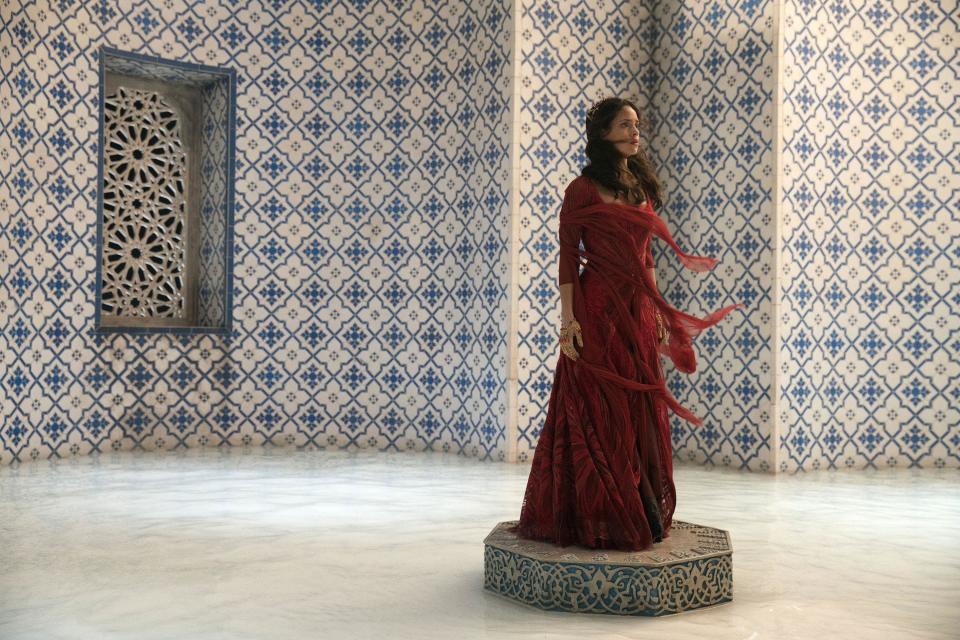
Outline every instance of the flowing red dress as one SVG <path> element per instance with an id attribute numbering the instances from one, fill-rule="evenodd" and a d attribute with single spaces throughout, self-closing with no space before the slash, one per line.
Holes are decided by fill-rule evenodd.
<path id="1" fill-rule="evenodd" d="M 560 254 L 558 284 L 574 283 L 573 311 L 582 328 L 583 346 L 576 361 L 559 352 L 548 409 L 534 455 L 516 533 L 524 538 L 607 549 L 642 550 L 668 536 L 676 503 L 668 409 L 697 425 L 701 420 L 677 402 L 666 386 L 660 355 L 667 355 L 681 372 L 694 372 L 696 365 L 691 339 L 742 303 L 731 304 L 701 319 L 674 308 L 661 296 L 648 270 L 654 264 L 650 245 L 653 235 L 666 242 L 686 267 L 703 272 L 716 266 L 715 258 L 683 253 L 648 201 L 639 205 L 604 202 L 591 179 L 579 175 L 566 188 L 559 221 Z M 655 312 L 658 308 L 670 336 L 662 344 L 657 340 Z"/>

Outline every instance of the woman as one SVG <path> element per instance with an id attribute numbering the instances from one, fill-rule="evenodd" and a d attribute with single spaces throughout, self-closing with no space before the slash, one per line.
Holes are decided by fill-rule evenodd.
<path id="1" fill-rule="evenodd" d="M 566 188 L 559 221 L 560 256 L 558 281 L 561 301 L 560 348 L 548 411 L 534 455 L 519 522 L 514 531 L 521 537 L 596 548 L 642 550 L 669 535 L 675 504 L 668 409 L 698 425 L 700 420 L 675 400 L 666 387 L 659 354 L 667 355 L 681 372 L 691 373 L 696 367 L 691 338 L 720 320 L 740 303 L 721 308 L 702 319 L 669 306 L 657 289 L 650 243 L 654 235 L 667 243 L 686 266 L 699 272 L 714 268 L 716 259 L 683 253 L 654 209 L 661 207 L 660 185 L 640 142 L 639 110 L 628 99 L 608 98 L 592 106 L 586 117 L 588 166 Z"/>

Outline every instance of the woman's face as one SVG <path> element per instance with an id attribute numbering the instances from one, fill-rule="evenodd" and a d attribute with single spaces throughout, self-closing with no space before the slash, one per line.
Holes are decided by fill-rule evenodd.
<path id="1" fill-rule="evenodd" d="M 610 127 L 604 138 L 614 143 L 618 151 L 625 157 L 636 154 L 639 149 L 640 142 L 639 131 L 639 120 L 633 108 L 629 106 L 624 106 L 611 122 Z"/>

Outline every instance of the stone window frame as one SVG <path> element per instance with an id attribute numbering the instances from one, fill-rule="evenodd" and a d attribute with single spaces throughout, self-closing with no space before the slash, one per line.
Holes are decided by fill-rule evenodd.
<path id="1" fill-rule="evenodd" d="M 94 328 L 96 333 L 165 334 L 229 334 L 233 328 L 233 266 L 234 258 L 233 235 L 235 203 L 236 105 L 237 74 L 234 68 L 216 67 L 124 51 L 103 45 L 98 54 L 99 78 L 97 166 L 97 222 L 96 285 Z M 222 195 L 222 242 L 222 299 L 223 311 L 221 321 L 205 324 L 199 323 L 196 294 L 201 276 L 197 256 L 200 230 L 198 226 L 185 237 L 188 271 L 185 275 L 185 293 L 193 296 L 193 317 L 185 320 L 163 320 L 135 317 L 117 319 L 102 313 L 104 234 L 104 200 L 105 100 L 108 72 L 131 82 L 125 85 L 135 90 L 151 87 L 164 88 L 175 94 L 174 101 L 182 103 L 189 93 L 183 89 L 191 83 L 170 79 L 178 76 L 209 78 L 211 83 L 223 83 L 226 95 L 225 157 L 222 158 L 225 176 Z M 142 68 L 162 70 L 155 76 L 148 73 L 119 73 L 107 68 L 107 58 L 116 63 L 129 62 Z M 198 185 L 188 186 L 188 208 L 187 217 L 199 221 Z M 199 179 L 199 156 L 190 172 L 195 184 Z M 193 124 L 197 132 L 202 124 L 197 117 Z"/>

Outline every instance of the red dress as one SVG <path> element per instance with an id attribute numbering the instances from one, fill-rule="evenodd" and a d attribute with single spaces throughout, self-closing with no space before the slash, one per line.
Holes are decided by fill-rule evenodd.
<path id="1" fill-rule="evenodd" d="M 558 284 L 574 283 L 573 311 L 582 328 L 583 346 L 576 361 L 559 352 L 546 416 L 532 462 L 518 525 L 513 530 L 523 538 L 551 541 L 561 546 L 576 544 L 587 547 L 632 550 L 645 549 L 668 535 L 676 503 L 668 410 L 698 425 L 702 421 L 676 401 L 666 386 L 660 355 L 669 356 L 678 370 L 692 373 L 696 366 L 691 339 L 742 303 L 732 304 L 701 318 L 677 310 L 664 300 L 647 270 L 654 265 L 650 245 L 653 235 L 667 242 L 686 267 L 703 272 L 716 266 L 715 258 L 683 253 L 648 202 L 638 205 L 603 202 L 592 180 L 580 175 L 566 187 L 559 223 L 560 256 Z M 668 340 L 658 343 L 654 310 L 659 309 L 669 334 Z"/>

